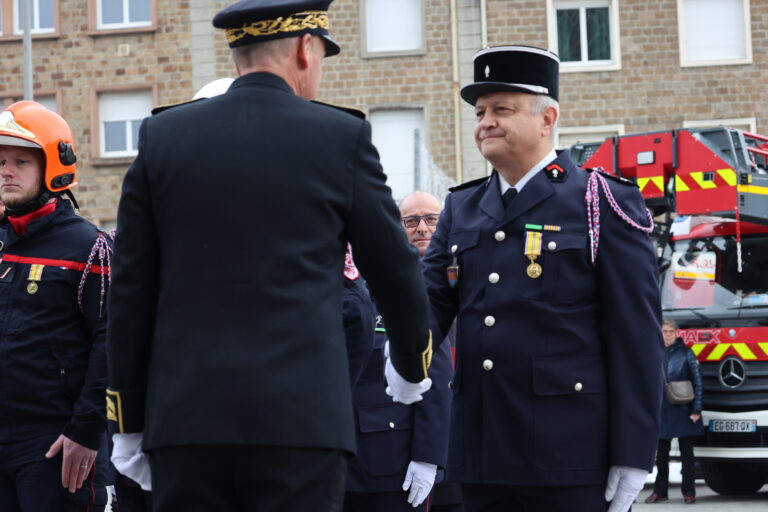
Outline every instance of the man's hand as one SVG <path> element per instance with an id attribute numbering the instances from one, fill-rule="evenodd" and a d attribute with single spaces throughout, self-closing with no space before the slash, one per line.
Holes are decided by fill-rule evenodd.
<path id="1" fill-rule="evenodd" d="M 132 433 L 128 434 L 113 434 L 113 448 L 111 460 L 117 471 L 138 483 L 144 491 L 151 491 L 151 474 L 148 457 L 142 450 L 142 443 L 143 433 Z"/>
<path id="2" fill-rule="evenodd" d="M 432 382 L 430 378 L 426 378 L 418 383 L 412 383 L 407 381 L 397 373 L 389 357 L 389 342 L 386 342 L 384 350 L 385 361 L 385 377 L 388 385 L 385 391 L 387 395 L 392 397 L 393 401 L 402 403 L 407 405 L 423 400 L 422 395 L 431 388 Z"/>
<path id="3" fill-rule="evenodd" d="M 612 503 L 607 512 L 627 512 L 642 489 L 645 483 L 648 472 L 641 469 L 623 466 L 612 466 L 609 471 L 608 479 L 605 494 L 605 500 Z"/>
<path id="4" fill-rule="evenodd" d="M 419 506 L 427 497 L 431 491 L 435 481 L 437 466 L 433 464 L 415 461 L 411 461 L 407 469 L 406 476 L 402 486 L 403 491 L 407 491 L 410 487 L 410 492 L 407 501 L 415 508 Z"/>
<path id="5" fill-rule="evenodd" d="M 701 418 L 701 414 L 697 413 L 694 413 L 689 416 L 689 417 L 692 422 L 695 423 Z"/>
<path id="6" fill-rule="evenodd" d="M 56 456 L 59 452 L 63 450 L 63 456 L 61 478 L 62 486 L 66 488 L 72 493 L 81 488 L 86 477 L 89 473 L 98 451 L 92 450 L 73 441 L 62 434 L 57 439 L 50 447 L 45 457 L 50 459 Z"/>

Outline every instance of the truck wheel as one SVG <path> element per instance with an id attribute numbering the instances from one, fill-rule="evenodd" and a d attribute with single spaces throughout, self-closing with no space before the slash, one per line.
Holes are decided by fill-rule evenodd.
<path id="1" fill-rule="evenodd" d="M 765 484 L 768 477 L 768 466 L 756 464 L 742 464 L 709 462 L 701 461 L 700 463 L 704 478 L 708 486 L 717 493 L 724 495 L 754 494 Z"/>

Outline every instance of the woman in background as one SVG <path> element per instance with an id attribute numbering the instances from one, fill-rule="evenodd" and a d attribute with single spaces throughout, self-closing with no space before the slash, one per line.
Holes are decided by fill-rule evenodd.
<path id="1" fill-rule="evenodd" d="M 685 345 L 680 337 L 676 337 L 676 323 L 670 319 L 664 319 L 662 326 L 662 335 L 666 349 L 665 368 L 667 381 L 677 381 L 688 380 L 692 381 L 695 395 L 693 401 L 685 404 L 673 405 L 665 397 L 662 401 L 662 410 L 659 439 L 657 451 L 657 474 L 653 492 L 644 502 L 653 503 L 668 500 L 669 470 L 669 455 L 671 439 L 678 438 L 682 464 L 682 484 L 681 489 L 685 504 L 692 504 L 696 502 L 693 448 L 697 437 L 704 434 L 701 418 L 703 385 L 698 362 L 690 348 Z"/>

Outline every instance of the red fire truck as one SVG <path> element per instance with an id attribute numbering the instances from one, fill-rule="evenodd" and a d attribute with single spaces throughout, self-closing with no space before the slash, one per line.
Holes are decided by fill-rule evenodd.
<path id="1" fill-rule="evenodd" d="M 704 381 L 703 418 L 706 434 L 694 449 L 706 482 L 715 491 L 722 494 L 748 494 L 758 491 L 768 479 L 768 137 L 723 127 L 708 129 L 684 129 L 613 137 L 601 142 L 573 145 L 570 151 L 574 161 L 583 167 L 602 167 L 608 172 L 635 181 L 658 222 L 653 237 L 658 247 L 663 314 L 677 321 L 680 328 L 678 334 L 698 357 Z"/>

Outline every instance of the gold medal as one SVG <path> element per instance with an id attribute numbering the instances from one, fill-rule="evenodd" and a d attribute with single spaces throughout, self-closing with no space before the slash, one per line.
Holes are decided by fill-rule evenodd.
<path id="1" fill-rule="evenodd" d="M 32 264 L 30 268 L 28 279 L 27 292 L 30 294 L 34 294 L 38 292 L 39 287 L 38 283 L 41 279 L 44 268 L 44 265 L 40 264 Z"/>
<path id="2" fill-rule="evenodd" d="M 536 262 L 537 257 L 541 255 L 542 249 L 542 233 L 539 231 L 530 231 L 530 230 L 526 232 L 526 237 L 524 249 L 524 255 L 531 261 L 526 270 L 526 272 L 529 278 L 536 279 L 540 277 L 543 271 L 542 266 Z M 534 226 L 526 225 L 526 228 Z"/>
<path id="3" fill-rule="evenodd" d="M 531 260 L 531 262 L 526 269 L 528 277 L 535 279 L 539 278 L 542 274 L 543 270 L 540 264 L 536 263 L 535 261 Z"/>

